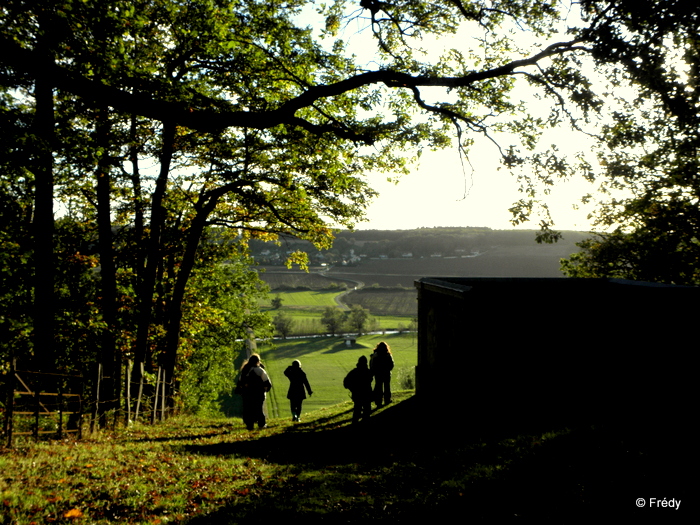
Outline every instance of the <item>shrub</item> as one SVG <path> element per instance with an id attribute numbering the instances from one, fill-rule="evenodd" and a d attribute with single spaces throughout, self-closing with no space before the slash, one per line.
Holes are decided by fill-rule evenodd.
<path id="1" fill-rule="evenodd" d="M 398 369 L 395 373 L 395 384 L 402 390 L 411 390 L 415 389 L 415 367 L 403 367 Z"/>

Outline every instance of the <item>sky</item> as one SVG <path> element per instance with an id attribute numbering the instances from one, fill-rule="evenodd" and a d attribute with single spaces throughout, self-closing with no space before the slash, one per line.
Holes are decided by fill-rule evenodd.
<path id="1" fill-rule="evenodd" d="M 356 229 L 409 229 L 440 226 L 484 226 L 496 229 L 510 229 L 515 227 L 510 221 L 511 215 L 508 210 L 520 197 L 517 179 L 505 170 L 499 170 L 499 153 L 494 145 L 483 139 L 472 148 L 468 162 L 463 165 L 456 146 L 438 152 L 424 151 L 419 164 L 415 166 L 410 175 L 402 176 L 398 184 L 387 182 L 387 174 L 368 174 L 369 185 L 380 194 L 367 210 L 367 221 L 358 223 Z M 592 230 L 587 216 L 593 208 L 574 210 L 573 206 L 580 202 L 580 198 L 594 189 L 591 185 L 580 181 L 559 182 L 547 200 L 555 223 L 553 228 L 561 230 Z M 373 63 L 377 46 L 361 17 L 356 17 L 342 27 L 341 35 L 360 62 Z M 558 130 L 552 139 L 561 150 L 574 152 L 582 147 L 582 135 Z M 454 37 L 457 42 L 442 38 L 431 43 L 424 40 L 420 43 L 429 48 L 434 45 L 436 54 L 451 46 L 461 47 L 471 35 L 458 35 Z M 319 20 L 313 12 L 305 11 L 301 16 L 303 22 L 312 25 Z M 539 228 L 539 218 L 535 216 L 532 220 L 517 227 L 532 229 Z M 532 109 L 546 117 L 549 111 L 548 105 Z M 542 42 L 533 40 L 531 44 L 541 46 Z M 563 36 L 553 40 L 568 40 Z"/>
<path id="2" fill-rule="evenodd" d="M 408 175 L 403 176 L 397 184 L 386 181 L 386 176 L 373 174 L 369 178 L 371 187 L 380 193 L 367 210 L 368 221 L 357 224 L 357 229 L 369 229 L 390 230 L 442 226 L 485 226 L 494 229 L 511 229 L 515 227 L 510 221 L 511 215 L 508 210 L 521 196 L 516 178 L 504 170 L 498 170 L 499 164 L 496 151 L 486 146 L 470 153 L 470 164 L 463 169 L 456 148 L 441 151 L 424 153 L 419 165 Z M 561 181 L 547 198 L 556 229 L 591 231 L 591 224 L 587 217 L 591 207 L 574 210 L 574 205 L 593 187 L 582 181 Z M 517 228 L 539 229 L 539 219 L 534 219 Z"/>

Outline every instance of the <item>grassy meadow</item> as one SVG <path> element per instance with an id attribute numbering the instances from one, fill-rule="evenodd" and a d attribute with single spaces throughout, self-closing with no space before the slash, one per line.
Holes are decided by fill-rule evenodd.
<path id="1" fill-rule="evenodd" d="M 270 419 L 267 429 L 247 431 L 239 419 L 178 417 L 152 426 L 140 424 L 87 436 L 81 441 L 17 441 L 13 449 L 0 449 L 0 523 L 24 525 L 49 523 L 223 525 L 297 521 L 309 524 L 410 523 L 444 521 L 463 523 L 593 523 L 606 520 L 617 523 L 689 523 L 694 510 L 688 479 L 677 475 L 687 447 L 652 448 L 642 439 L 604 427 L 544 428 L 498 435 L 470 426 L 468 414 L 456 413 L 453 421 L 435 421 L 411 392 L 395 392 L 395 403 L 373 412 L 371 418 L 355 426 L 350 423 L 352 403 L 345 402 L 306 413 L 302 422 L 294 424 L 287 418 Z M 656 497 L 681 500 L 680 508 L 639 508 L 635 499 Z"/>
<path id="2" fill-rule="evenodd" d="M 268 397 L 268 411 L 272 417 L 291 417 L 287 397 L 288 381 L 283 372 L 295 358 L 300 360 L 314 392 L 303 404 L 304 412 L 317 410 L 349 400 L 349 395 L 342 385 L 343 378 L 356 364 L 361 355 L 369 356 L 377 344 L 384 339 L 390 346 L 395 358 L 394 384 L 402 383 L 411 389 L 414 384 L 414 368 L 417 362 L 417 346 L 415 333 L 387 334 L 366 334 L 358 337 L 353 346 L 347 346 L 344 337 L 318 336 L 326 331 L 320 321 L 324 309 L 330 306 L 347 311 L 349 304 L 359 304 L 371 311 L 372 319 L 366 329 L 380 332 L 407 328 L 416 314 L 405 306 L 410 305 L 415 309 L 415 291 L 410 298 L 404 290 L 347 291 L 333 285 L 331 281 L 317 274 L 291 271 L 261 274 L 272 289 L 267 299 L 260 303 L 261 308 L 273 316 L 283 312 L 295 321 L 290 339 L 275 339 L 272 343 L 258 344 L 258 350 L 273 382 L 273 388 Z M 271 302 L 276 295 L 283 301 L 280 309 L 273 309 Z M 312 334 L 316 337 L 298 337 Z"/>
<path id="3" fill-rule="evenodd" d="M 271 416 L 280 417 L 291 417 L 288 401 L 286 396 L 289 383 L 283 372 L 295 358 L 300 360 L 314 393 L 304 401 L 304 412 L 312 411 L 349 400 L 349 393 L 342 385 L 343 378 L 356 364 L 361 355 L 369 356 L 380 341 L 385 341 L 391 347 L 395 362 L 395 370 L 393 376 L 392 388 L 400 388 L 405 377 L 412 379 L 417 361 L 417 346 L 415 334 L 405 334 L 365 335 L 358 338 L 353 346 L 347 347 L 344 338 L 326 337 L 291 339 L 285 341 L 277 340 L 272 345 L 259 345 L 258 349 L 273 384 L 273 389 L 268 395 L 268 410 Z"/>
<path id="4" fill-rule="evenodd" d="M 335 299 L 344 292 L 336 290 L 295 290 L 293 291 L 273 291 L 270 298 L 275 295 L 279 295 L 282 299 L 284 307 L 289 308 L 316 310 L 322 311 L 326 306 L 339 306 Z M 261 303 L 266 307 L 271 307 L 270 301 L 268 300 Z"/>

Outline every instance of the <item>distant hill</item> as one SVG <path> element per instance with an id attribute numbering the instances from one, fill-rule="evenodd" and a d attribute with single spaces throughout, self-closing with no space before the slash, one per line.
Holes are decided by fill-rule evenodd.
<path id="1" fill-rule="evenodd" d="M 579 250 L 575 244 L 589 235 L 581 232 L 564 232 L 564 239 L 554 244 L 536 244 L 534 230 L 490 230 L 486 228 L 432 228 L 416 230 L 340 232 L 332 250 L 318 251 L 311 244 L 292 239 L 283 239 L 280 247 L 270 243 L 258 243 L 253 250 L 253 255 L 268 271 L 268 276 L 261 275 L 272 287 L 304 285 L 313 288 L 324 288 L 341 279 L 348 280 L 351 287 L 355 285 L 352 281 L 360 282 L 365 286 L 399 286 L 413 288 L 415 280 L 424 277 L 561 277 L 560 260 Z M 320 273 L 325 276 L 303 277 L 298 272 L 289 272 L 281 265 L 287 252 L 299 249 L 306 251 L 312 264 L 312 273 Z"/>
<path id="2" fill-rule="evenodd" d="M 424 277 L 446 277 L 450 276 L 471 277 L 563 277 L 559 267 L 561 258 L 569 256 L 572 251 L 561 246 L 515 246 L 493 247 L 475 256 L 453 257 L 437 257 L 386 259 L 368 259 L 355 266 L 332 266 L 326 275 L 330 277 L 344 277 L 363 282 L 367 287 L 376 284 L 380 286 L 397 286 L 412 287 L 415 280 Z"/>

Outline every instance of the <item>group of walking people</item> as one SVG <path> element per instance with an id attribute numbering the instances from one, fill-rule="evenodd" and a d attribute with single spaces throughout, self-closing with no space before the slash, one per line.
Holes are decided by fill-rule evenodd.
<path id="1" fill-rule="evenodd" d="M 350 390 L 354 405 L 352 422 L 356 423 L 370 416 L 373 401 L 378 408 L 391 402 L 391 372 L 394 367 L 394 360 L 389 345 L 381 341 L 374 350 L 368 362 L 367 356 L 361 356 L 358 360 L 356 367 L 347 374 L 343 383 L 344 387 Z M 371 385 L 374 379 L 374 387 Z"/>
<path id="2" fill-rule="evenodd" d="M 389 345 L 381 341 L 376 347 L 368 360 L 366 356 L 361 356 L 358 360 L 356 367 L 347 374 L 343 382 L 344 387 L 349 390 L 354 403 L 353 416 L 353 424 L 369 416 L 371 412 L 371 403 L 374 402 L 378 408 L 391 402 L 391 372 L 394 366 L 393 358 Z M 248 430 L 253 430 L 256 424 L 261 428 L 266 427 L 266 417 L 264 409 L 265 398 L 272 385 L 258 354 L 252 354 L 241 368 L 235 392 L 243 397 L 243 420 Z M 299 360 L 294 360 L 284 373 L 290 382 L 287 397 L 289 399 L 293 422 L 300 421 L 303 400 L 314 394 Z"/>

